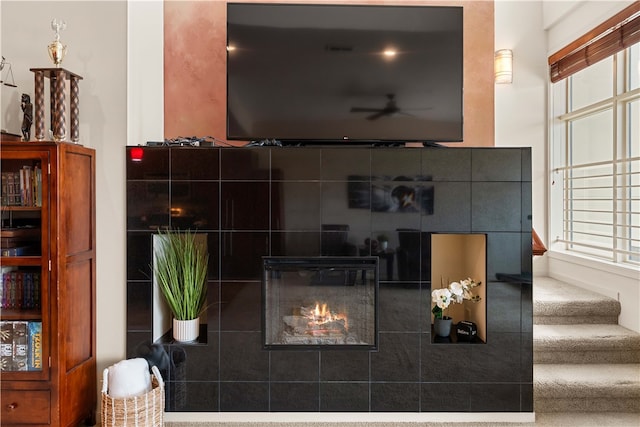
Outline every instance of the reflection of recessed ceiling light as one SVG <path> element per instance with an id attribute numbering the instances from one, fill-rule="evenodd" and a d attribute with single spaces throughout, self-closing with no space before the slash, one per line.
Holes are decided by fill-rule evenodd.
<path id="1" fill-rule="evenodd" d="M 383 55 L 387 57 L 394 57 L 397 53 L 398 52 L 394 49 L 387 49 L 383 51 Z"/>
<path id="2" fill-rule="evenodd" d="M 228 50 L 226 51 L 232 51 L 236 50 L 236 47 L 232 45 L 228 45 L 226 49 Z"/>

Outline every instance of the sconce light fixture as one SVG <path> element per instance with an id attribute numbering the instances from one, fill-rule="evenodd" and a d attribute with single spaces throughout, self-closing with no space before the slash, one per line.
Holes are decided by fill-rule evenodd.
<path id="1" fill-rule="evenodd" d="M 0 72 L 1 76 L 0 79 L 0 83 L 6 86 L 13 87 L 18 87 L 15 83 L 13 74 L 11 64 L 7 62 L 3 55 L 0 64 Z M 5 70 L 6 67 L 6 72 Z"/>
<path id="2" fill-rule="evenodd" d="M 495 52 L 494 61 L 495 83 L 498 84 L 508 84 L 512 83 L 513 73 L 513 54 L 512 50 L 508 49 L 502 49 Z"/>

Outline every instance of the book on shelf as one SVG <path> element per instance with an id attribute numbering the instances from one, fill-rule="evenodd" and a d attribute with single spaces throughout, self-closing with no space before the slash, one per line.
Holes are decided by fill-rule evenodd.
<path id="1" fill-rule="evenodd" d="M 38 207 L 42 207 L 42 171 L 39 163 L 33 166 L 29 165 L 25 165 L 17 171 L 9 171 L 1 173 L 1 200 L 3 206 L 17 206 Z"/>
<path id="2" fill-rule="evenodd" d="M 8 371 L 13 370 L 13 321 L 0 321 L 0 370 L 4 371 Z"/>
<path id="3" fill-rule="evenodd" d="M 28 323 L 29 331 L 28 362 L 28 369 L 31 371 L 38 370 L 42 370 L 42 323 L 33 321 Z"/>
<path id="4" fill-rule="evenodd" d="M 15 271 L 4 271 L 0 277 L 0 307 L 6 309 L 40 309 L 40 273 L 29 271 Z"/>
<path id="5" fill-rule="evenodd" d="M 2 371 L 33 371 L 42 370 L 42 323 L 39 321 L 0 321 L 0 367 Z"/>

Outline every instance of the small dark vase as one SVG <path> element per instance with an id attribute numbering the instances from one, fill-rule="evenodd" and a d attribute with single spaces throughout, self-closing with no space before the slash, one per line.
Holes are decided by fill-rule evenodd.
<path id="1" fill-rule="evenodd" d="M 448 316 L 444 316 L 441 318 L 436 318 L 434 321 L 434 332 L 437 336 L 444 337 L 449 337 L 451 333 L 452 322 L 452 318 Z"/>

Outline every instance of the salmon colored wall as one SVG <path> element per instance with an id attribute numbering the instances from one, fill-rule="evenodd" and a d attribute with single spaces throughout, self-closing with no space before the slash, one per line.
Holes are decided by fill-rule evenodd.
<path id="1" fill-rule="evenodd" d="M 164 120 L 165 138 L 196 136 L 210 136 L 224 141 L 226 129 L 226 0 L 175 1 L 164 1 L 164 89 L 165 93 Z M 493 69 L 494 41 L 494 1 L 484 1 L 372 0 L 366 1 L 350 0 L 333 0 L 332 3 L 413 5 L 463 5 L 464 12 L 464 142 L 455 146 L 494 146 L 494 92 Z M 291 3 L 324 3 L 317 1 L 288 1 Z M 262 3 L 271 0 L 257 0 Z"/>

